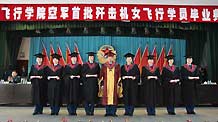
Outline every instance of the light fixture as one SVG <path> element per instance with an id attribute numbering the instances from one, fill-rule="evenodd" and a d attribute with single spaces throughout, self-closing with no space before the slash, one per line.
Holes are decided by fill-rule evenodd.
<path id="1" fill-rule="evenodd" d="M 155 28 L 155 33 L 156 35 L 160 35 L 160 30 L 157 28 Z"/>
<path id="2" fill-rule="evenodd" d="M 89 32 L 87 27 L 84 27 L 83 32 L 84 34 L 88 34 Z"/>
<path id="3" fill-rule="evenodd" d="M 173 29 L 170 28 L 169 30 L 169 34 L 172 35 L 174 35 L 174 33 Z"/>
<path id="4" fill-rule="evenodd" d="M 116 34 L 120 35 L 122 33 L 120 27 L 116 27 Z"/>
<path id="5" fill-rule="evenodd" d="M 40 34 L 41 33 L 40 30 L 36 29 L 35 32 L 35 33 Z"/>
<path id="6" fill-rule="evenodd" d="M 133 35 L 137 34 L 136 29 L 137 28 L 133 27 L 131 29 L 131 34 Z"/>
<path id="7" fill-rule="evenodd" d="M 67 28 L 66 30 L 66 34 L 71 34 L 71 32 L 70 28 Z"/>
<path id="8" fill-rule="evenodd" d="M 49 29 L 49 32 L 50 34 L 54 34 L 54 30 L 53 29 Z"/>
<path id="9" fill-rule="evenodd" d="M 106 35 L 105 29 L 106 28 L 102 27 L 100 29 L 100 34 L 104 35 L 105 33 Z"/>
<path id="10" fill-rule="evenodd" d="M 146 27 L 145 26 L 144 31 L 145 35 L 149 35 L 150 33 L 149 29 Z"/>

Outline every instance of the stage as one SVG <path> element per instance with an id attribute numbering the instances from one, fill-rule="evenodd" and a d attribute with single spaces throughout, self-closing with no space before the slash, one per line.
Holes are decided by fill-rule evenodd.
<path id="1" fill-rule="evenodd" d="M 123 108 L 119 108 L 117 112 L 118 116 L 119 117 L 104 117 L 105 111 L 103 108 L 97 108 L 95 112 L 95 116 L 86 116 L 84 110 L 84 108 L 79 108 L 77 112 L 78 116 L 68 116 L 67 111 L 65 107 L 61 109 L 59 116 L 52 116 L 50 115 L 50 111 L 48 107 L 45 108 L 44 113 L 43 115 L 37 115 L 33 116 L 32 111 L 33 107 L 0 107 L 0 122 L 9 122 L 8 120 L 12 120 L 11 122 L 62 122 L 64 118 L 66 121 L 64 122 L 192 122 L 217 122 L 218 120 L 218 108 L 216 107 L 197 107 L 196 110 L 197 114 L 195 115 L 189 115 L 185 114 L 185 109 L 183 108 L 177 108 L 176 111 L 177 115 L 173 116 L 166 113 L 166 109 L 161 107 L 162 108 L 157 108 L 157 115 L 155 116 L 147 116 L 145 112 L 145 108 L 138 108 L 136 109 L 133 117 L 131 117 L 123 116 L 124 110 Z"/>
<path id="2" fill-rule="evenodd" d="M 0 96 L 0 105 L 26 105 L 32 105 L 32 96 L 31 94 L 32 88 L 31 84 L 1 84 L 0 87 Z M 208 84 L 200 84 L 196 86 L 198 93 L 197 101 L 197 105 L 206 105 L 217 106 L 218 102 L 218 97 L 216 93 L 218 92 L 218 85 Z M 161 86 L 158 91 L 158 100 L 157 104 L 160 108 L 161 107 L 164 105 L 163 97 L 164 97 L 163 93 L 163 89 Z M 180 86 L 178 86 L 176 90 L 176 103 L 178 107 L 182 106 L 181 95 L 180 90 Z M 138 101 L 139 103 L 136 105 L 139 107 L 143 107 L 143 101 L 142 99 L 144 95 L 141 92 L 141 87 L 139 84 L 139 89 L 138 94 L 139 92 Z M 120 98 L 119 103 L 122 104 L 123 102 L 122 98 L 121 100 Z M 99 99 L 98 104 L 99 107 L 101 103 Z M 83 101 L 81 101 L 80 103 L 82 106 Z"/>

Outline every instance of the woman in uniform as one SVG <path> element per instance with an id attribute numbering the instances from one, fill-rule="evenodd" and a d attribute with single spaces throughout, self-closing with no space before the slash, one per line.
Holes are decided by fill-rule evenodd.
<path id="1" fill-rule="evenodd" d="M 44 65 L 43 64 L 43 59 L 44 55 L 40 53 L 34 55 L 36 58 L 36 64 L 31 66 L 31 69 L 29 75 L 31 81 L 32 87 L 32 92 L 33 104 L 35 105 L 35 109 L 34 110 L 33 115 L 42 114 L 43 114 L 43 106 L 46 106 L 47 98 L 47 80 L 45 74 L 45 70 L 46 66 Z"/>
<path id="2" fill-rule="evenodd" d="M 59 66 L 59 61 L 61 57 L 60 55 L 55 53 L 51 55 L 53 59 L 53 64 L 48 67 L 46 72 L 48 81 L 48 100 L 50 105 L 51 111 L 51 115 L 58 115 L 59 113 L 60 108 L 62 100 L 62 87 L 63 83 L 62 78 L 63 72 L 63 68 L 60 64 Z"/>
<path id="3" fill-rule="evenodd" d="M 126 64 L 121 67 L 121 78 L 123 86 L 123 93 L 125 109 L 125 114 L 123 115 L 132 116 L 133 116 L 134 108 L 137 103 L 137 98 L 138 84 L 140 81 L 140 72 L 138 66 L 135 64 L 133 62 L 134 55 L 130 53 L 128 53 L 123 56 L 126 58 Z"/>
<path id="4" fill-rule="evenodd" d="M 81 71 L 82 67 L 81 65 L 77 63 L 77 57 L 78 53 L 74 52 L 70 54 L 71 58 L 71 63 L 65 66 L 64 72 L 65 88 L 65 95 L 67 104 L 67 108 L 69 115 L 72 115 L 76 116 L 77 114 L 76 112 L 78 104 L 79 104 L 79 99 L 81 94 L 80 85 L 81 80 L 80 79 L 81 75 Z"/>
<path id="5" fill-rule="evenodd" d="M 176 97 L 176 87 L 177 89 L 180 81 L 180 77 L 179 68 L 177 67 L 173 64 L 174 62 L 174 55 L 169 55 L 165 58 L 167 58 L 167 62 L 168 64 L 164 67 L 162 72 L 162 76 L 164 91 L 164 102 L 167 108 L 167 111 L 169 115 L 175 115 L 176 113 L 175 114 Z"/>
<path id="6" fill-rule="evenodd" d="M 145 97 L 144 95 L 145 104 L 147 108 L 147 112 L 149 116 L 155 116 L 156 114 L 155 110 L 157 95 L 157 87 L 160 82 L 159 83 L 160 72 L 159 74 L 159 69 L 154 63 L 154 57 L 153 55 L 149 55 L 148 58 L 148 66 L 143 66 L 142 69 L 141 80 L 142 78 L 142 87 L 144 90 Z"/>

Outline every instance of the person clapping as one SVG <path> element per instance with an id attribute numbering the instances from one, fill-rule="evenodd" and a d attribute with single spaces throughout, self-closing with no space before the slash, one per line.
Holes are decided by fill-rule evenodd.
<path id="1" fill-rule="evenodd" d="M 20 83 L 21 81 L 20 75 L 19 77 L 16 71 L 17 70 L 13 70 L 10 77 L 9 75 L 8 78 L 9 83 Z"/>

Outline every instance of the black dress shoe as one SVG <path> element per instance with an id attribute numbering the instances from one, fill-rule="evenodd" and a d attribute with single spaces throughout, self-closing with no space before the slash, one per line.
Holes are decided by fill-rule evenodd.
<path id="1" fill-rule="evenodd" d="M 43 112 L 38 112 L 38 114 L 43 114 Z"/>
<path id="2" fill-rule="evenodd" d="M 55 113 L 51 113 L 51 115 L 55 115 Z"/>
<path id="3" fill-rule="evenodd" d="M 197 114 L 193 111 L 191 112 L 187 112 L 187 114 Z"/>
<path id="4" fill-rule="evenodd" d="M 107 117 L 108 116 L 112 116 L 110 114 L 106 114 L 103 116 Z"/>
<path id="5" fill-rule="evenodd" d="M 133 116 L 133 114 L 129 114 L 128 116 Z"/>
<path id="6" fill-rule="evenodd" d="M 155 116 L 155 114 L 148 114 L 148 116 Z"/>
<path id="7" fill-rule="evenodd" d="M 107 114 L 103 115 L 106 117 L 109 115 Z"/>
<path id="8" fill-rule="evenodd" d="M 70 113 L 71 116 L 77 116 L 77 113 Z"/>
<path id="9" fill-rule="evenodd" d="M 95 114 L 91 113 L 86 113 L 87 116 L 93 116 Z"/>
<path id="10" fill-rule="evenodd" d="M 31 115 L 36 115 L 40 113 L 37 112 L 35 112 Z"/>
<path id="11" fill-rule="evenodd" d="M 59 115 L 59 113 L 55 113 L 55 115 Z"/>
<path id="12" fill-rule="evenodd" d="M 116 114 L 111 115 L 114 117 L 118 117 L 118 115 Z"/>
<path id="13" fill-rule="evenodd" d="M 196 114 L 193 110 L 191 113 L 192 114 Z"/>
<path id="14" fill-rule="evenodd" d="M 170 112 L 167 114 L 172 115 L 176 115 L 176 113 L 174 112 Z"/>

